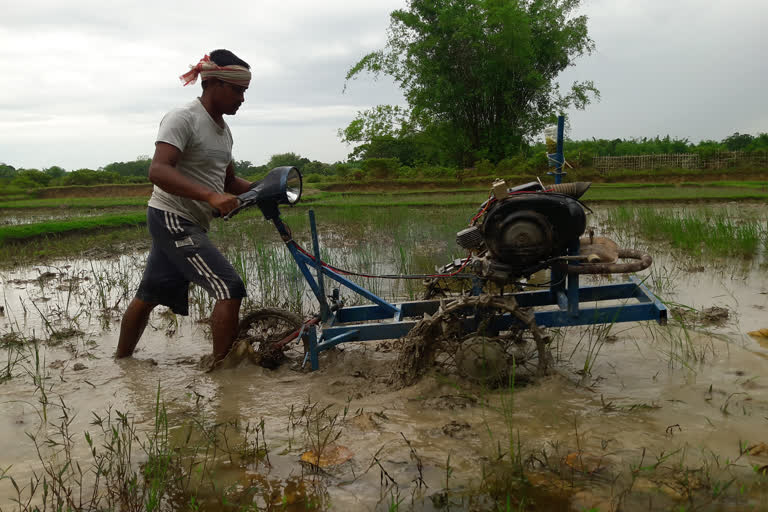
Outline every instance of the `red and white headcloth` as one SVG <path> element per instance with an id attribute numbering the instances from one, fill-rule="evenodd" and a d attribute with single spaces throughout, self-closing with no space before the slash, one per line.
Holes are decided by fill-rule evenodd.
<path id="1" fill-rule="evenodd" d="M 220 66 L 211 60 L 209 55 L 205 55 L 198 63 L 197 65 L 191 66 L 189 71 L 179 77 L 185 86 L 196 82 L 199 74 L 203 81 L 209 78 L 216 78 L 220 80 L 240 86 L 248 87 L 251 79 L 251 73 L 249 69 L 243 66 L 235 65 Z"/>

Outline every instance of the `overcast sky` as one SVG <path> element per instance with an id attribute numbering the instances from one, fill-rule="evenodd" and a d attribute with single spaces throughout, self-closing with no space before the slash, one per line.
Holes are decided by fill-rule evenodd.
<path id="1" fill-rule="evenodd" d="M 366 53 L 384 46 L 390 11 L 407 5 L 405 0 L 376 0 L 356 2 L 345 0 L 156 1 L 0 1 L 0 161 L 18 168 L 43 168 L 58 164 L 66 169 L 94 168 L 151 154 L 158 124 L 165 112 L 200 95 L 199 85 L 183 87 L 177 78 L 208 51 L 228 47 L 251 65 L 254 77 L 243 106 L 235 117 L 227 117 L 235 139 L 234 158 L 263 165 L 273 153 L 291 152 L 326 162 L 344 160 L 351 149 L 338 139 L 337 130 L 346 126 L 357 112 L 378 104 L 403 102 L 401 93 L 387 80 L 357 79 L 343 92 L 345 71 Z M 621 138 L 662 135 L 719 140 L 735 132 L 750 133 L 768 132 L 768 79 L 766 21 L 768 17 L 768 0 L 585 0 L 582 11 L 589 16 L 589 31 L 597 46 L 595 54 L 581 59 L 561 76 L 564 86 L 575 80 L 592 79 L 603 96 L 584 111 L 570 112 L 572 138 Z"/>

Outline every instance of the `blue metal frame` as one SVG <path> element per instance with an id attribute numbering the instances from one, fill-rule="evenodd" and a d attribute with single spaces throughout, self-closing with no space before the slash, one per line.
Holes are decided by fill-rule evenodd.
<path id="1" fill-rule="evenodd" d="M 392 304 L 353 282 L 334 270 L 322 265 L 314 213 L 310 208 L 309 214 L 314 256 L 309 256 L 299 248 L 279 216 L 272 220 L 320 305 L 321 311 L 321 331 L 314 324 L 307 329 L 309 351 L 306 355 L 313 371 L 319 369 L 319 353 L 343 343 L 397 338 L 406 335 L 426 313 L 434 314 L 440 306 L 440 300 L 416 301 Z M 550 309 L 534 312 L 536 323 L 544 327 L 556 327 L 655 320 L 661 324 L 666 324 L 667 309 L 634 275 L 626 283 L 595 286 L 579 286 L 579 274 L 558 272 L 554 269 L 551 274 L 553 284 L 546 290 L 512 294 L 521 307 L 549 307 Z M 324 276 L 329 278 L 371 301 L 373 304 L 343 308 L 333 311 L 325 295 Z M 497 316 L 491 323 L 490 329 L 504 331 L 518 322 L 511 314 Z M 464 320 L 467 333 L 477 329 L 477 321 L 470 315 Z M 569 254 L 578 254 L 578 242 L 569 249 Z M 594 306 L 582 307 L 582 303 L 594 303 Z M 310 271 L 314 267 L 316 278 Z"/>

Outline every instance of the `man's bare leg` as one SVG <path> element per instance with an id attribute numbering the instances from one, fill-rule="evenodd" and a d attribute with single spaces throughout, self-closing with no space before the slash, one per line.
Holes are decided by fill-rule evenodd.
<path id="1" fill-rule="evenodd" d="M 124 314 L 121 322 L 120 335 L 117 349 L 115 355 L 116 358 L 131 357 L 138 342 L 147 325 L 151 312 L 157 304 L 149 303 L 135 297 L 130 303 Z"/>
<path id="2" fill-rule="evenodd" d="M 215 305 L 211 316 L 212 324 L 213 349 L 214 363 L 219 362 L 227 355 L 233 344 L 238 333 L 239 319 L 239 312 L 242 299 L 238 298 L 236 299 L 226 299 L 218 300 Z"/>

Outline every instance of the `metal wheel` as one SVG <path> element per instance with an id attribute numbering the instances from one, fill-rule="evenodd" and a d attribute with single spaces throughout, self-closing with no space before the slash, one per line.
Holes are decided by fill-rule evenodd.
<path id="1" fill-rule="evenodd" d="M 445 300 L 435 314 L 420 321 L 404 339 L 391 379 L 393 384 L 412 385 L 426 368 L 434 364 L 455 368 L 459 373 L 474 380 L 487 381 L 504 381 L 512 364 L 518 366 L 534 359 L 526 346 L 532 340 L 535 348 L 537 362 L 535 372 L 544 375 L 552 368 L 553 360 L 548 346 L 550 339 L 537 325 L 532 311 L 518 306 L 513 296 L 500 296 L 482 295 Z M 518 326 L 502 333 L 492 332 L 483 317 L 488 318 L 508 313 L 518 319 Z M 468 314 L 481 319 L 477 331 L 468 334 L 464 332 L 465 319 Z"/>
<path id="2" fill-rule="evenodd" d="M 240 320 L 238 339 L 245 339 L 251 344 L 254 350 L 259 364 L 264 367 L 274 369 L 286 360 L 286 351 L 294 350 L 295 344 L 294 340 L 280 349 L 274 345 L 301 328 L 304 320 L 297 314 L 289 311 L 276 308 L 263 308 L 248 313 Z"/>

